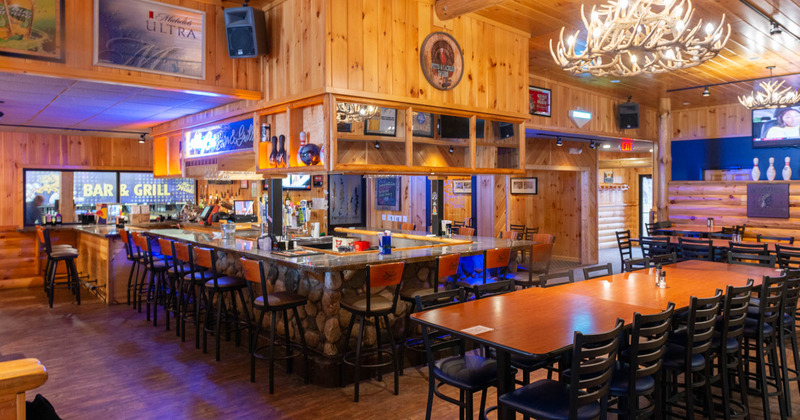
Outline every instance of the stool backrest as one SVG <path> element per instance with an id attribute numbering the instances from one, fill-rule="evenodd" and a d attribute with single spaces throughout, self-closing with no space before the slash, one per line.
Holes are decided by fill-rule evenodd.
<path id="1" fill-rule="evenodd" d="M 502 233 L 501 231 L 500 239 L 513 240 L 517 240 L 519 235 L 519 232 L 513 231 L 503 231 Z"/>
<path id="2" fill-rule="evenodd" d="M 510 224 L 509 226 L 509 230 L 512 231 L 523 233 L 526 231 L 526 226 L 523 224 Z"/>
<path id="3" fill-rule="evenodd" d="M 746 285 L 741 287 L 727 286 L 722 311 L 722 329 L 718 332 L 721 336 L 720 344 L 721 342 L 723 347 L 729 338 L 737 339 L 743 335 L 745 323 L 747 318 L 747 311 L 752 293 L 753 285 L 753 280 L 749 279 Z"/>
<path id="4" fill-rule="evenodd" d="M 52 251 L 49 232 L 49 229 L 46 229 L 40 226 L 36 226 L 37 236 L 42 245 L 44 246 L 46 254 L 49 255 Z"/>
<path id="5" fill-rule="evenodd" d="M 199 266 L 209 269 L 215 270 L 215 263 L 212 250 L 208 248 L 196 247 L 194 249 L 194 263 Z"/>
<path id="6" fill-rule="evenodd" d="M 785 287 L 783 303 L 782 302 L 783 309 L 781 312 L 787 315 L 791 318 L 791 324 L 794 324 L 798 307 L 798 300 L 800 297 L 800 278 L 796 277 L 796 273 L 788 273 Z M 780 317 L 781 322 L 784 322 L 784 318 Z"/>
<path id="7" fill-rule="evenodd" d="M 241 263 L 243 276 L 247 281 L 261 285 L 262 293 L 265 307 L 269 307 L 268 291 L 266 281 L 266 277 L 264 273 L 263 261 L 248 259 L 243 257 L 239 259 Z"/>
<path id="8" fill-rule="evenodd" d="M 759 291 L 758 318 L 758 325 L 762 326 L 767 323 L 777 330 L 780 326 L 783 317 L 781 309 L 783 305 L 783 301 L 787 283 L 788 276 L 785 275 L 776 277 L 764 276 Z M 763 340 L 764 328 L 762 327 L 757 329 L 760 337 Z"/>
<path id="9" fill-rule="evenodd" d="M 180 261 L 184 263 L 192 264 L 193 262 L 191 249 L 191 245 L 186 243 L 175 241 L 174 244 L 174 255 L 175 259 Z"/>
<path id="10" fill-rule="evenodd" d="M 503 268 L 507 267 L 509 263 L 510 257 L 510 248 L 496 248 L 485 251 L 485 265 L 484 269 Z"/>
<path id="11" fill-rule="evenodd" d="M 578 409 L 587 404 L 600 401 L 607 396 L 610 385 L 610 381 L 617 355 L 621 333 L 624 324 L 623 320 L 618 320 L 614 328 L 607 332 L 590 335 L 584 335 L 578 331 L 574 331 L 574 339 L 569 386 L 570 409 L 569 418 L 578 418 Z"/>
<path id="12" fill-rule="evenodd" d="M 628 384 L 637 384 L 637 379 L 649 376 L 656 377 L 661 368 L 663 355 L 665 350 L 675 304 L 670 302 L 667 309 L 660 313 L 649 315 L 643 315 L 638 312 L 634 314 L 634 320 L 630 335 L 630 341 L 627 351 L 620 354 L 620 361 L 626 361 L 632 368 L 628 370 Z M 629 398 L 633 398 L 634 405 L 637 398 L 635 386 L 628 386 Z"/>
<path id="13" fill-rule="evenodd" d="M 706 298 L 699 298 L 692 296 L 690 302 L 689 315 L 687 319 L 687 342 L 685 348 L 686 351 L 684 360 L 691 360 L 693 355 L 705 353 L 711 346 L 714 329 L 719 310 L 722 297 L 722 291 L 717 289 L 717 293 L 712 297 Z"/>
<path id="14" fill-rule="evenodd" d="M 122 243 L 123 242 L 126 252 L 126 256 L 129 261 L 132 261 L 134 258 L 130 235 L 128 231 L 122 228 L 119 232 Z"/>
<path id="15" fill-rule="evenodd" d="M 437 258 L 437 278 L 439 279 L 456 275 L 459 267 L 460 258 L 460 254 L 448 254 L 450 255 L 441 256 Z"/>
<path id="16" fill-rule="evenodd" d="M 165 258 L 174 256 L 173 251 L 173 245 L 174 241 L 169 239 L 163 238 L 158 238 L 158 242 L 160 247 L 161 253 Z"/>
<path id="17" fill-rule="evenodd" d="M 469 237 L 473 236 L 475 232 L 475 228 L 463 227 L 459 227 L 458 230 L 458 234 L 464 236 L 469 236 Z"/>
<path id="18" fill-rule="evenodd" d="M 405 265 L 404 262 L 367 265 L 367 270 L 366 285 L 367 289 L 366 298 L 366 311 L 370 313 L 371 309 L 372 288 L 394 287 L 392 292 L 393 298 L 391 312 L 395 311 L 399 296 L 399 292 L 402 282 Z"/>

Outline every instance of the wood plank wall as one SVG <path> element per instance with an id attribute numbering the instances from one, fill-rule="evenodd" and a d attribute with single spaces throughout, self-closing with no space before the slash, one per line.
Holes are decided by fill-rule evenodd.
<path id="1" fill-rule="evenodd" d="M 5 57 L 0 61 L 0 71 L 38 74 L 77 79 L 129 84 L 168 89 L 182 89 L 212 92 L 228 95 L 242 94 L 248 97 L 260 97 L 262 88 L 261 60 L 257 58 L 234 60 L 228 57 L 222 4 L 199 0 L 162 0 L 162 2 L 206 12 L 206 35 L 205 80 L 200 80 L 93 65 L 93 28 L 92 21 L 94 4 L 93 0 L 65 0 L 65 61 L 61 63 L 19 58 Z"/>
<path id="2" fill-rule="evenodd" d="M 426 209 L 428 204 L 426 200 L 426 178 L 423 176 L 400 176 L 401 180 L 401 205 L 399 211 L 387 211 L 375 209 L 375 190 L 374 177 L 368 175 L 367 180 L 367 225 L 371 227 L 376 227 L 384 229 L 400 229 L 402 222 L 395 222 L 387 220 L 383 220 L 383 215 L 403 216 L 407 217 L 408 223 L 414 223 L 418 230 L 424 230 L 426 226 Z"/>
<path id="3" fill-rule="evenodd" d="M 632 238 L 640 236 L 639 221 L 639 175 L 652 175 L 652 167 L 648 168 L 624 168 L 598 169 L 598 178 L 601 182 L 605 171 L 613 171 L 614 183 L 627 185 L 630 189 L 624 190 L 610 190 L 600 191 L 598 197 L 599 216 L 598 227 L 598 237 L 600 249 L 617 247 L 615 232 L 630 229 Z"/>
<path id="4" fill-rule="evenodd" d="M 446 22 L 447 30 L 458 41 L 463 53 L 465 70 L 459 86 L 447 91 L 435 90 L 427 81 L 422 73 L 419 62 L 419 47 L 428 34 L 445 29 L 436 20 L 432 0 L 328 0 L 330 35 L 327 42 L 329 68 L 326 68 L 326 84 L 331 92 L 418 103 L 449 108 L 522 115 L 529 111 L 526 90 L 528 75 L 528 34 L 473 15 L 463 16 Z"/>
<path id="5" fill-rule="evenodd" d="M 449 178 L 444 181 L 444 219 L 461 222 L 466 222 L 465 220 L 472 217 L 472 194 L 453 194 L 453 180 L 468 180 L 468 177 L 452 177 L 454 178 Z"/>
<path id="6" fill-rule="evenodd" d="M 531 74 L 529 80 L 530 85 L 551 90 L 551 117 L 537 116 L 531 115 L 526 124 L 526 128 L 587 136 L 598 135 L 653 140 L 657 140 L 657 108 L 646 106 L 640 104 L 639 123 L 640 128 L 622 130 L 618 129 L 617 112 L 617 105 L 626 102 L 627 98 L 622 96 L 617 97 L 597 92 L 575 85 L 549 79 Z M 569 111 L 579 108 L 593 113 L 593 119 L 580 129 L 569 119 Z"/>
<path id="7" fill-rule="evenodd" d="M 752 129 L 751 111 L 745 108 L 739 103 L 728 104 L 705 107 L 676 110 L 671 111 L 673 135 L 672 140 L 712 139 L 719 138 L 751 136 Z"/>
<path id="8" fill-rule="evenodd" d="M 790 183 L 789 202 L 790 214 L 788 219 L 757 218 L 747 217 L 747 186 L 750 182 L 739 181 L 721 182 L 669 182 L 669 189 L 670 202 L 669 212 L 670 220 L 677 223 L 688 223 L 705 225 L 708 217 L 713 217 L 716 225 L 728 226 L 746 224 L 745 237 L 752 237 L 759 234 L 771 236 L 792 236 L 797 237 L 800 230 L 800 182 L 794 181 Z"/>

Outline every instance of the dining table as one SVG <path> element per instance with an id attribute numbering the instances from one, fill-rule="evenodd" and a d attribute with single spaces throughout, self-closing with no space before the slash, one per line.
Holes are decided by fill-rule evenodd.
<path id="1" fill-rule="evenodd" d="M 743 286 L 752 278 L 757 286 L 764 276 L 777 276 L 781 271 L 771 267 L 692 260 L 663 266 L 668 284 L 663 288 L 656 286 L 655 268 L 605 276 L 589 280 L 546 288 L 531 288 L 412 314 L 411 318 L 420 323 L 496 349 L 498 376 L 497 384 L 498 418 L 513 419 L 515 414 L 499 403 L 499 396 L 514 390 L 515 383 L 511 366 L 511 355 L 543 360 L 562 356 L 571 350 L 575 330 L 587 335 L 611 330 L 619 319 L 630 325 L 635 313 L 652 314 L 665 310 L 671 301 L 677 309 L 688 307 L 692 296 L 705 297 L 714 295 L 717 289 L 724 290 L 728 285 Z"/>

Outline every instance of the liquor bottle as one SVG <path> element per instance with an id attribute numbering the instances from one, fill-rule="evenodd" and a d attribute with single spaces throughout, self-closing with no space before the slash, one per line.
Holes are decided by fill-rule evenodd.
<path id="1" fill-rule="evenodd" d="M 45 215 L 45 219 L 44 223 L 45 225 L 49 225 L 52 224 L 52 217 L 50 213 L 48 213 Z"/>
<path id="2" fill-rule="evenodd" d="M 759 160 L 757 157 L 753 159 L 754 166 L 751 172 L 751 177 L 753 181 L 757 181 L 760 179 L 761 173 L 759 168 L 758 166 Z"/>
<path id="3" fill-rule="evenodd" d="M 30 38 L 34 13 L 34 0 L 11 0 L 10 2 L 4 1 L 8 8 L 7 14 L 9 18 L 11 33 L 12 37 L 19 37 L 22 39 L 26 39 Z"/>
<path id="4" fill-rule="evenodd" d="M 0 2 L 0 40 L 7 40 L 11 36 L 11 32 L 7 10 L 4 2 Z"/>
<path id="5" fill-rule="evenodd" d="M 782 171 L 782 176 L 783 180 L 791 180 L 792 170 L 790 166 L 790 157 L 785 157 L 785 165 Z"/>
<path id="6" fill-rule="evenodd" d="M 774 167 L 774 158 L 770 156 L 769 161 L 769 166 L 767 170 L 767 178 L 769 181 L 773 181 L 775 179 L 776 175 L 776 171 Z"/>
<path id="7" fill-rule="evenodd" d="M 55 217 L 55 224 L 57 225 L 61 225 L 62 223 L 62 215 L 59 213 L 57 213 Z"/>

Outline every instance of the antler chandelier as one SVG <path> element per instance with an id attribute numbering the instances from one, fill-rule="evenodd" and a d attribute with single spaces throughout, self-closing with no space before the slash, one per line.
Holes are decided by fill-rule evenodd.
<path id="1" fill-rule="evenodd" d="M 758 109 L 773 108 L 791 105 L 800 102 L 800 94 L 790 86 L 783 87 L 784 80 L 777 81 L 772 79 L 772 72 L 775 66 L 769 66 L 770 74 L 770 80 L 762 82 L 759 84 L 763 92 L 759 92 L 753 91 L 750 95 L 737 97 L 741 104 L 749 109 Z"/>
<path id="2" fill-rule="evenodd" d="M 367 105 L 345 102 L 337 102 L 337 122 L 345 123 L 358 122 L 373 118 L 379 112 L 379 107 L 372 105 Z"/>
<path id="3" fill-rule="evenodd" d="M 581 52 L 577 52 L 578 40 L 581 31 L 577 30 L 564 41 L 565 28 L 561 29 L 558 44 L 554 50 L 552 38 L 549 46 L 554 60 L 565 70 L 575 74 L 588 73 L 598 77 L 609 76 L 632 76 L 644 73 L 659 73 L 696 66 L 716 56 L 726 43 L 730 35 L 730 24 L 724 25 L 725 14 L 717 27 L 707 22 L 704 27 L 702 19 L 690 26 L 694 11 L 690 0 L 632 0 L 611 0 L 606 4 L 593 7 L 588 20 L 581 5 L 581 16 L 586 29 L 585 46 Z"/>

